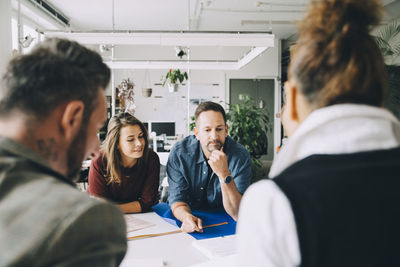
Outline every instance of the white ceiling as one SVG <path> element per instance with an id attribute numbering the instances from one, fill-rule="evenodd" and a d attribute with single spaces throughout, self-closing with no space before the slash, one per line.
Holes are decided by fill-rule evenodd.
<path id="1" fill-rule="evenodd" d="M 279 38 L 285 38 L 291 35 L 294 31 L 293 19 L 301 19 L 307 1 L 288 2 L 281 4 L 268 5 L 262 4 L 257 7 L 254 1 L 244 0 L 240 1 L 234 0 L 216 0 L 212 1 L 194 0 L 149 0 L 145 1 L 131 0 L 95 0 L 77 1 L 49 0 L 52 5 L 70 19 L 70 26 L 68 30 L 89 32 L 100 31 L 163 31 L 180 31 L 191 32 L 195 31 L 208 32 L 273 32 L 278 28 Z M 115 45 L 114 59 L 147 60 L 161 61 L 178 60 L 174 47 L 168 46 L 137 45 L 133 47 L 124 45 Z M 250 46 L 234 47 L 227 45 L 208 47 L 197 45 L 190 45 L 190 60 L 209 61 L 238 61 L 251 51 L 255 44 Z M 103 55 L 109 60 L 110 55 Z"/>
<path id="2" fill-rule="evenodd" d="M 270 31 L 280 39 L 285 39 L 291 36 L 295 31 L 294 22 L 302 18 L 310 0 L 275 0 L 271 1 L 241 0 L 67 0 L 47 0 L 70 19 L 71 29 L 87 31 L 94 30 L 126 30 L 179 31 Z M 400 8 L 393 10 L 395 0 L 383 0 L 384 5 L 392 4 L 388 9 L 387 16 L 391 17 L 399 15 Z M 256 5 L 258 1 L 262 5 Z"/>
<path id="3" fill-rule="evenodd" d="M 86 0 L 50 0 L 49 2 L 70 18 L 72 30 L 138 30 L 175 31 L 266 31 L 272 31 L 279 38 L 288 38 L 294 31 L 293 21 L 301 19 L 304 13 L 305 7 L 309 0 L 285 1 L 275 1 L 273 5 L 267 5 L 263 4 L 257 7 L 254 0 L 215 0 L 209 1 L 193 0 Z"/>
<path id="4" fill-rule="evenodd" d="M 279 39 L 288 39 L 295 35 L 295 22 L 302 19 L 310 0 L 283 0 L 263 1 L 259 4 L 254 0 L 67 0 L 46 0 L 59 11 L 70 19 L 70 27 L 66 30 L 87 32 L 100 31 L 186 31 L 247 32 L 271 32 Z M 115 55 L 124 58 L 143 60 L 170 60 L 177 59 L 173 47 L 148 46 L 135 46 L 134 51 L 128 46 L 115 46 Z M 216 60 L 237 60 L 249 51 L 252 47 L 214 47 L 214 48 L 198 46 L 191 48 L 191 59 Z M 400 17 L 400 0 L 382 0 L 386 10 L 385 19 Z"/>

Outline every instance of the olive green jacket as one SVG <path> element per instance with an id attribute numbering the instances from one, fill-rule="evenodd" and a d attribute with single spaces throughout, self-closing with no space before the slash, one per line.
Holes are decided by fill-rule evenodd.
<path id="1" fill-rule="evenodd" d="M 117 207 L 105 201 L 90 198 L 88 195 L 77 190 L 72 182 L 50 168 L 48 164 L 34 152 L 20 144 L 8 139 L 0 137 L 0 266 L 118 266 L 122 260 L 126 251 L 126 227 L 122 213 Z"/>

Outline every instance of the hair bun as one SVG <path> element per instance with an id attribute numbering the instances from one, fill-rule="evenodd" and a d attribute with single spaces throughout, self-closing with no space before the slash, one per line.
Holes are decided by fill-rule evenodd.
<path id="1" fill-rule="evenodd" d="M 306 31 L 310 33 L 313 28 L 316 32 L 335 35 L 339 33 L 348 33 L 352 29 L 356 29 L 361 32 L 369 32 L 370 27 L 379 23 L 381 16 L 381 5 L 379 0 L 322 0 L 318 1 L 313 1 L 310 6 L 310 9 L 307 16 L 300 25 L 300 31 L 302 32 Z"/>

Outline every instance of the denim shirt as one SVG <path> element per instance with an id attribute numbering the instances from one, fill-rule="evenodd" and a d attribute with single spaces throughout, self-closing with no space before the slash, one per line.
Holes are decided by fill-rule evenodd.
<path id="1" fill-rule="evenodd" d="M 170 205 L 176 202 L 183 202 L 187 203 L 193 208 L 200 208 L 206 206 L 212 208 L 223 208 L 220 182 L 217 175 L 213 172 L 208 182 L 208 165 L 199 141 L 193 135 L 185 138 L 174 146 L 170 153 L 167 164 L 167 172 L 169 187 L 169 195 L 168 200 Z M 223 150 L 227 157 L 229 170 L 239 192 L 243 194 L 250 184 L 252 175 L 251 172 L 251 160 L 248 151 L 241 145 L 228 136 L 225 141 Z"/>

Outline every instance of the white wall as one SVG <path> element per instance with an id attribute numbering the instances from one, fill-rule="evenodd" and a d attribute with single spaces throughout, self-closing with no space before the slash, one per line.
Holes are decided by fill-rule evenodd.
<path id="1" fill-rule="evenodd" d="M 274 153 L 276 153 L 276 148 L 280 145 L 281 141 L 281 122 L 280 118 L 275 115 L 281 113 L 281 44 L 281 40 L 275 39 L 274 44 L 274 48 L 270 48 L 267 50 L 248 65 L 243 68 L 239 71 L 234 71 L 226 72 L 226 101 L 229 102 L 229 87 L 230 89 L 229 80 L 232 79 L 251 79 L 255 78 L 260 79 L 275 79 L 275 95 L 274 104 L 275 102 L 274 111 Z"/>
<path id="2" fill-rule="evenodd" d="M 12 53 L 12 47 L 11 24 L 11 0 L 1 0 L 0 3 L 0 75 L 2 75 L 6 68 L 7 63 L 11 57 Z"/>
<path id="3" fill-rule="evenodd" d="M 175 93 L 168 92 L 168 88 L 153 84 L 158 83 L 168 70 L 149 70 L 148 73 L 150 77 L 153 93 L 150 98 L 143 97 L 141 92 L 144 82 L 145 70 L 114 70 L 114 81 L 116 86 L 120 83 L 122 79 L 129 78 L 135 83 L 135 103 L 137 107 L 135 115 L 142 121 L 176 121 L 176 134 L 188 135 L 187 119 L 188 117 L 188 85 L 180 86 L 179 91 Z M 278 78 L 280 66 L 279 63 L 280 54 L 279 41 L 275 41 L 275 47 L 267 49 L 265 52 L 239 71 L 220 71 L 194 70 L 190 72 L 191 83 L 190 90 L 190 99 L 205 99 L 219 102 L 223 105 L 229 101 L 229 79 L 238 78 L 248 79 L 259 78 Z M 193 115 L 195 105 L 189 105 L 189 117 Z M 107 91 L 107 95 L 111 95 L 111 86 Z"/>

